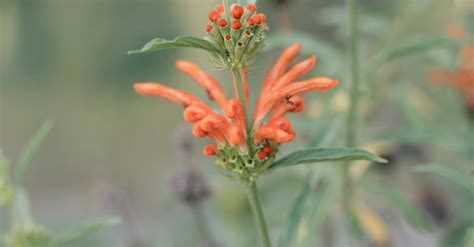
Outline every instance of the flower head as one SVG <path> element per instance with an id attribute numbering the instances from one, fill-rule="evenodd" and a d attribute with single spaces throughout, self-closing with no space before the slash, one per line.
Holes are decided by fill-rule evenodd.
<path id="1" fill-rule="evenodd" d="M 210 99 L 216 102 L 220 109 L 219 113 L 215 111 L 197 97 L 186 92 L 153 82 L 136 83 L 134 87 L 137 92 L 146 96 L 159 96 L 181 105 L 185 108 L 183 116 L 185 120 L 193 124 L 193 135 L 200 138 L 207 137 L 213 140 L 212 144 L 206 145 L 203 150 L 204 154 L 210 156 L 217 156 L 218 167 L 224 170 L 226 174 L 241 179 L 246 179 L 257 176 L 266 170 L 274 159 L 281 144 L 293 140 L 296 136 L 291 123 L 285 116 L 287 113 L 303 111 L 304 103 L 303 93 L 316 90 L 327 90 L 337 85 L 338 81 L 334 79 L 325 77 L 315 77 L 303 80 L 297 79 L 310 71 L 316 63 L 316 57 L 312 56 L 288 69 L 290 63 L 299 54 L 300 44 L 296 43 L 285 50 L 264 79 L 261 92 L 255 106 L 253 119 L 250 128 L 246 128 L 246 118 L 243 107 L 247 107 L 248 102 L 242 102 L 237 98 L 237 91 L 229 98 L 217 80 L 203 71 L 194 63 L 182 60 L 176 62 L 176 67 L 191 77 L 200 86 L 206 91 Z M 245 68 L 242 68 L 242 80 L 247 101 L 249 92 Z"/>

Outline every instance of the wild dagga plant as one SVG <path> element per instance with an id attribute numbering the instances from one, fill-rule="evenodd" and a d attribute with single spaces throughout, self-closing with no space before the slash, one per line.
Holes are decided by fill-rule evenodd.
<path id="1" fill-rule="evenodd" d="M 195 64 L 188 61 L 179 61 L 175 64 L 179 70 L 187 74 L 205 89 L 210 99 L 218 103 L 221 113 L 215 111 L 197 97 L 186 92 L 153 82 L 136 83 L 133 88 L 142 95 L 163 97 L 184 107 L 184 119 L 193 125 L 193 134 L 197 137 L 209 137 L 214 142 L 204 147 L 204 154 L 216 157 L 216 167 L 224 174 L 233 179 L 239 180 L 246 184 L 248 197 L 256 222 L 263 246 L 270 246 L 270 240 L 258 195 L 256 182 L 259 176 L 277 168 L 295 165 L 327 161 L 370 160 L 380 162 L 386 162 L 379 157 L 364 150 L 352 148 L 324 148 L 301 150 L 290 154 L 283 158 L 276 160 L 281 144 L 292 141 L 296 136 L 290 121 L 284 116 L 289 112 L 300 112 L 304 106 L 303 93 L 316 90 L 329 90 L 338 84 L 337 80 L 325 77 L 317 77 L 296 81 L 300 77 L 312 70 L 317 58 L 312 56 L 288 69 L 290 63 L 299 54 L 300 46 L 297 42 L 285 50 L 263 81 L 260 96 L 254 105 L 253 116 L 250 115 L 249 88 L 247 80 L 248 68 L 252 66 L 265 44 L 265 34 L 269 30 L 265 15 L 257 12 L 256 4 L 249 4 L 244 7 L 237 4 L 230 5 L 225 0 L 208 13 L 210 24 L 205 28 L 206 32 L 203 38 L 188 36 L 182 36 L 170 41 L 159 38 L 151 40 L 141 49 L 129 53 L 137 53 L 150 52 L 168 48 L 188 47 L 201 49 L 210 53 L 212 65 L 229 71 L 233 80 L 234 96 L 228 97 L 219 83 Z"/>
<path id="2" fill-rule="evenodd" d="M 35 222 L 31 214 L 30 205 L 27 193 L 23 187 L 23 177 L 36 152 L 44 139 L 52 127 L 52 122 L 46 122 L 35 134 L 27 145 L 23 150 L 15 164 L 15 168 L 12 173 L 10 163 L 0 150 L 0 207 L 6 207 L 9 211 L 10 215 L 9 226 L 9 232 L 4 235 L 0 234 L 0 246 L 11 247 L 56 247 L 65 246 L 106 226 L 117 224 L 119 219 L 114 218 L 86 223 L 60 233 L 54 234 L 43 226 Z"/>

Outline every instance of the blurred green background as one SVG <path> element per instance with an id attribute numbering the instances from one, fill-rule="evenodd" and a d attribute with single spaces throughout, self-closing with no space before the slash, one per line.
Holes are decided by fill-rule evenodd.
<path id="1" fill-rule="evenodd" d="M 156 81 L 195 93 L 202 98 L 207 98 L 192 81 L 173 67 L 176 59 L 192 60 L 219 79 L 227 90 L 232 90 L 228 75 L 212 68 L 203 52 L 189 49 L 177 49 L 142 55 L 126 55 L 128 50 L 138 48 L 154 37 L 173 38 L 182 34 L 203 36 L 208 12 L 218 1 L 210 0 L 4 0 L 0 4 L 0 32 L 1 106 L 0 147 L 7 156 L 14 159 L 38 127 L 46 120 L 54 120 L 54 127 L 39 150 L 27 175 L 25 185 L 29 192 L 35 217 L 54 231 L 84 220 L 116 215 L 122 217 L 124 223 L 109 228 L 81 242 L 79 246 L 194 246 L 199 240 L 199 231 L 189 210 L 172 191 L 172 179 L 191 166 L 199 167 L 214 194 L 203 206 L 216 242 L 237 246 L 248 246 L 255 243 L 255 234 L 241 185 L 227 180 L 215 171 L 211 159 L 201 156 L 201 148 L 207 140 L 195 140 L 189 133 L 190 126 L 182 120 L 181 107 L 157 98 L 143 98 L 132 90 L 133 82 Z M 250 76 L 252 90 L 258 93 L 260 81 L 284 45 L 303 39 L 304 54 L 314 53 L 319 55 L 315 74 L 335 77 L 341 81 L 340 93 L 348 86 L 344 81 L 348 77 L 346 47 L 347 31 L 344 0 L 260 0 L 258 4 L 259 11 L 266 13 L 270 27 L 269 47 Z M 445 49 L 435 49 L 379 69 L 374 79 L 383 92 L 369 129 L 363 135 L 418 122 L 421 129 L 431 123 L 440 133 L 454 126 L 465 127 L 461 100 L 455 91 L 444 88 L 434 89 L 427 81 L 427 73 L 435 66 L 454 66 L 453 52 Z M 433 0 L 360 0 L 361 24 L 362 67 L 367 67 L 366 57 L 373 56 L 378 50 L 417 35 L 443 35 L 446 24 L 459 22 L 461 12 L 468 11 L 471 1 Z M 275 238 L 284 226 L 290 205 L 299 192 L 305 171 L 295 169 L 262 178 L 262 197 L 272 234 Z M 334 95 L 345 98 L 336 92 L 326 95 L 314 94 L 307 103 L 305 116 L 295 118 L 303 136 L 324 123 L 321 117 L 334 115 Z M 433 246 L 439 233 L 419 234 L 412 230 L 400 231 L 394 234 L 399 246 Z M 421 91 L 421 116 L 413 120 L 396 99 L 407 97 Z M 427 152 L 430 157 L 442 156 L 460 144 L 454 136 L 452 143 L 442 142 L 447 148 L 441 151 L 422 145 L 416 147 Z M 439 113 L 438 98 L 431 95 L 440 95 L 441 103 L 450 110 L 453 122 L 437 122 L 436 117 Z M 192 140 L 193 156 L 183 154 L 182 145 L 185 139 Z M 403 174 L 394 176 L 395 183 L 404 184 L 410 175 Z M 300 138 L 286 150 L 310 144 Z M 423 245 L 403 245 L 403 243 L 423 243 Z"/>

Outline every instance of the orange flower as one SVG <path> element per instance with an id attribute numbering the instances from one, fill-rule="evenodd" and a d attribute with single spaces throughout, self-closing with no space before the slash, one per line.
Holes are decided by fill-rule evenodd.
<path id="1" fill-rule="evenodd" d="M 338 81 L 334 79 L 325 77 L 315 77 L 300 81 L 295 81 L 301 76 L 309 72 L 314 66 L 316 62 L 316 57 L 312 56 L 288 69 L 288 66 L 300 51 L 300 44 L 296 43 L 285 50 L 263 81 L 262 90 L 256 103 L 254 120 L 250 129 L 251 136 L 246 132 L 244 111 L 242 102 L 238 100 L 236 89 L 234 89 L 234 98 L 228 99 L 223 89 L 219 83 L 193 63 L 188 61 L 180 60 L 176 63 L 176 67 L 181 71 L 187 74 L 205 90 L 211 100 L 215 101 L 223 113 L 217 113 L 197 97 L 183 91 L 165 86 L 159 83 L 151 82 L 137 83 L 133 86 L 137 92 L 146 96 L 159 96 L 184 106 L 183 118 L 193 124 L 193 134 L 197 137 L 203 137 L 207 136 L 214 140 L 216 144 L 208 145 L 202 151 L 207 155 L 223 155 L 219 161 L 224 163 L 236 160 L 236 157 L 251 156 L 244 159 L 243 164 L 254 166 L 259 162 L 266 162 L 274 158 L 280 144 L 294 139 L 296 135 L 289 120 L 284 117 L 287 112 L 300 112 L 304 106 L 304 99 L 301 94 L 315 90 L 327 90 L 337 85 Z M 247 83 L 247 72 L 245 67 L 242 71 L 242 82 L 246 98 L 245 106 L 248 107 L 248 97 L 249 91 Z M 239 172 L 243 172 L 243 168 L 234 164 L 231 168 Z M 268 122 L 262 124 L 268 116 Z"/>
<path id="2" fill-rule="evenodd" d="M 458 68 L 454 70 L 438 69 L 434 70 L 431 75 L 432 80 L 438 82 L 445 83 L 449 85 L 458 89 L 463 95 L 466 107 L 471 111 L 474 112 L 474 44 L 466 44 L 468 45 L 461 46 L 458 50 Z M 451 26 L 448 32 L 448 36 L 455 38 L 464 38 L 468 36 L 468 33 L 458 26 Z"/>

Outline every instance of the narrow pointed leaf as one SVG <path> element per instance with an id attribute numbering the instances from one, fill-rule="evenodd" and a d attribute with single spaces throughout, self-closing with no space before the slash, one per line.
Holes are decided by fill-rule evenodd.
<path id="1" fill-rule="evenodd" d="M 473 176 L 465 175 L 452 169 L 449 169 L 437 164 L 431 164 L 429 165 L 422 165 L 415 168 L 415 171 L 419 172 L 428 173 L 434 174 L 442 177 L 446 179 L 450 182 L 469 191 L 474 195 L 474 181 L 472 177 Z"/>
<path id="2" fill-rule="evenodd" d="M 318 186 L 316 196 L 309 211 L 308 216 L 308 225 L 306 230 L 305 239 L 302 246 L 320 246 L 320 242 L 313 233 L 321 231 L 319 228 L 328 215 L 332 205 L 335 205 L 337 202 L 338 196 L 340 189 L 339 185 L 341 181 L 334 181 L 337 179 L 324 179 Z"/>
<path id="3" fill-rule="evenodd" d="M 88 223 L 82 225 L 66 231 L 58 235 L 53 241 L 51 246 L 58 247 L 72 242 L 84 237 L 97 231 L 105 227 L 115 225 L 121 222 L 120 218 L 111 218 L 109 219 L 101 220 Z"/>
<path id="4" fill-rule="evenodd" d="M 293 242 L 297 234 L 304 211 L 304 210 L 315 184 L 316 180 L 314 177 L 311 177 L 307 183 L 306 183 L 301 192 L 296 199 L 291 209 L 288 219 L 287 227 L 284 232 L 280 239 L 279 244 L 280 247 L 293 246 Z"/>
<path id="5" fill-rule="evenodd" d="M 51 129 L 53 124 L 52 121 L 46 121 L 32 137 L 27 145 L 22 151 L 16 164 L 15 175 L 15 184 L 20 185 L 23 177 L 34 155 L 37 151 L 44 139 L 47 135 Z"/>
<path id="6" fill-rule="evenodd" d="M 414 226 L 423 231 L 429 231 L 429 225 L 425 218 L 417 208 L 401 193 L 397 190 L 381 182 L 375 181 L 374 180 L 370 181 L 366 180 L 362 184 L 365 189 L 371 193 L 374 194 L 386 197 L 395 208 L 400 211 L 409 222 Z"/>
<path id="7" fill-rule="evenodd" d="M 191 36 L 180 36 L 173 40 L 168 40 L 160 38 L 156 38 L 148 42 L 144 47 L 139 50 L 133 50 L 128 52 L 128 54 L 151 52 L 171 48 L 179 48 L 183 47 L 203 49 L 213 53 L 219 54 L 219 50 L 210 42 L 204 39 Z"/>
<path id="8" fill-rule="evenodd" d="M 290 154 L 273 163 L 270 167 L 270 169 L 291 166 L 301 164 L 305 164 L 328 161 L 340 161 L 363 160 L 368 160 L 377 162 L 382 163 L 386 163 L 386 160 L 374 154 L 362 149 L 352 148 L 317 148 L 315 149 L 310 149 L 297 151 Z"/>
<path id="9" fill-rule="evenodd" d="M 402 41 L 395 45 L 393 45 L 381 51 L 372 59 L 370 63 L 371 67 L 379 65 L 391 60 L 401 58 L 405 56 L 411 55 L 427 51 L 428 50 L 436 48 L 449 47 L 455 47 L 465 42 L 441 36 L 436 36 L 434 37 L 416 37 Z"/>

